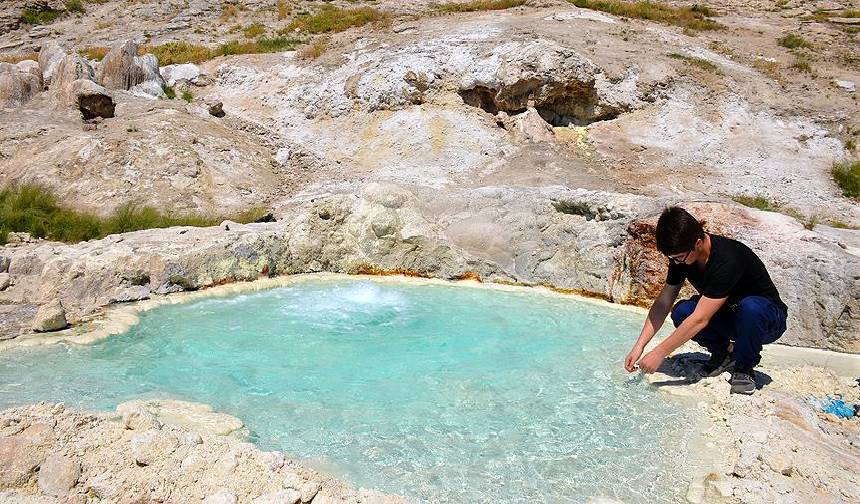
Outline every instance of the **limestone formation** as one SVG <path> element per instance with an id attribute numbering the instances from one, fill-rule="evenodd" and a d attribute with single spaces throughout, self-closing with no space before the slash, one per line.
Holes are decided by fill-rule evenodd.
<path id="1" fill-rule="evenodd" d="M 5 63 L 0 63 L 0 107 L 13 107 L 22 105 L 30 101 L 34 95 L 41 91 L 42 87 L 42 83 L 41 78 L 37 72 L 34 73 L 33 68 L 30 64 L 23 62 L 16 65 Z"/>
<path id="2" fill-rule="evenodd" d="M 196 82 L 198 77 L 202 76 L 202 72 L 199 66 L 192 63 L 186 63 L 184 64 L 177 64 L 167 65 L 160 68 L 160 72 L 165 82 L 168 87 L 173 87 L 180 81 L 187 81 L 192 83 Z"/>
<path id="3" fill-rule="evenodd" d="M 157 59 L 151 55 L 138 56 L 138 45 L 134 41 L 128 40 L 122 43 L 113 46 L 100 63 L 95 81 L 108 89 L 130 90 L 149 95 L 162 96 L 165 84 L 159 71 Z"/>
<path id="4" fill-rule="evenodd" d="M 58 66 L 66 55 L 65 50 L 53 39 L 42 44 L 39 53 L 39 67 L 46 86 L 50 86 Z"/>

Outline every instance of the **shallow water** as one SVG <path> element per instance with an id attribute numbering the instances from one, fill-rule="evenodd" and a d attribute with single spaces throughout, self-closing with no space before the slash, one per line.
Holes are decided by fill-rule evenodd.
<path id="1" fill-rule="evenodd" d="M 140 323 L 124 334 L 90 345 L 20 349 L 0 354 L 0 407 L 48 399 L 86 408 L 109 409 L 130 398 L 170 397 L 207 403 L 243 419 L 260 447 L 285 451 L 358 485 L 406 495 L 420 502 L 581 502 L 598 494 L 628 502 L 674 502 L 682 500 L 688 478 L 684 444 L 700 426 L 694 411 L 669 402 L 644 383 L 629 383 L 620 363 L 642 324 L 640 314 L 581 300 L 531 293 L 428 284 L 341 279 L 307 281 L 270 290 L 161 307 L 142 314 Z"/>

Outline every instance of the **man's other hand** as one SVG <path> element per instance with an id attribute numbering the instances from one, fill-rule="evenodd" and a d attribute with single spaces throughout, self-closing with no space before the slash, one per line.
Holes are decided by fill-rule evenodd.
<path id="1" fill-rule="evenodd" d="M 666 357 L 667 356 L 656 350 L 653 350 L 646 354 L 638 363 L 639 369 L 646 373 L 654 373 L 660 366 Z"/>

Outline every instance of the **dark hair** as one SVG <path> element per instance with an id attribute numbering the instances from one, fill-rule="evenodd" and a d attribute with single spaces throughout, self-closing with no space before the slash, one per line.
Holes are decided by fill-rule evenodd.
<path id="1" fill-rule="evenodd" d="M 682 207 L 674 206 L 664 210 L 658 220 L 655 234 L 657 249 L 665 255 L 672 255 L 687 252 L 694 249 L 696 241 L 705 237 L 702 224 Z"/>

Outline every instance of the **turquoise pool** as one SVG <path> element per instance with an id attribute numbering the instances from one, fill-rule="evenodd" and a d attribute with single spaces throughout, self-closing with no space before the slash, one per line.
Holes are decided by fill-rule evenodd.
<path id="1" fill-rule="evenodd" d="M 130 398 L 168 397 L 208 403 L 245 421 L 255 442 L 264 448 L 282 450 L 358 485 L 406 495 L 419 502 L 583 502 L 590 496 L 606 496 L 629 502 L 676 502 L 683 499 L 689 478 L 685 444 L 701 426 L 694 411 L 669 401 L 643 383 L 629 385 L 620 362 L 641 327 L 641 314 L 597 303 L 539 293 L 447 285 L 341 278 L 307 280 L 269 290 L 163 306 L 141 314 L 140 323 L 125 333 L 87 346 L 61 345 L 0 353 L 0 408 L 40 400 L 64 401 L 68 405 L 107 410 Z"/>

